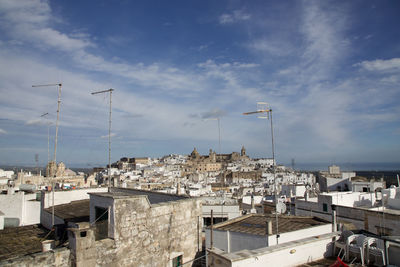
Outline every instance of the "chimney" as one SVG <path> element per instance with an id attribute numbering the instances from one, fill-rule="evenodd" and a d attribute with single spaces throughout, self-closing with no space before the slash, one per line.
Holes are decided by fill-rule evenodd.
<path id="1" fill-rule="evenodd" d="M 338 231 L 337 230 L 337 226 L 336 215 L 336 205 L 331 205 L 332 213 L 332 232 Z"/>
<path id="2" fill-rule="evenodd" d="M 267 236 L 272 235 L 272 222 L 271 220 L 267 220 L 266 223 L 266 234 Z"/>
<path id="3" fill-rule="evenodd" d="M 45 251 L 53 250 L 55 246 L 55 241 L 53 240 L 44 240 L 46 241 L 42 241 L 42 252 L 47 252 Z"/>

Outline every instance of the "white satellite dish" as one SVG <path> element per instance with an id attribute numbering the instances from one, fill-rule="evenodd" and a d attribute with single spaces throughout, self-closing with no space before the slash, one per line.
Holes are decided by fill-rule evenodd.
<path id="1" fill-rule="evenodd" d="M 286 211 L 286 205 L 282 202 L 278 202 L 276 206 L 276 212 L 280 214 L 285 213 Z"/>

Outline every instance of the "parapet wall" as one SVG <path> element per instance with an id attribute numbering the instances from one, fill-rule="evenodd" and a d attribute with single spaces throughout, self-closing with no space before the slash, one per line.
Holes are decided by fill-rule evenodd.
<path id="1" fill-rule="evenodd" d="M 244 250 L 233 253 L 226 253 L 218 249 L 210 250 L 208 256 L 208 266 L 219 267 L 231 267 L 250 266 L 254 267 L 271 266 L 280 266 L 284 267 L 295 266 L 307 263 L 331 256 L 332 252 L 332 238 L 338 236 L 338 233 L 332 233 L 303 239 L 274 246 L 252 250 Z"/>
<path id="2" fill-rule="evenodd" d="M 46 267 L 50 266 L 59 267 L 67 267 L 71 266 L 71 259 L 70 255 L 71 255 L 69 248 L 60 248 L 54 250 L 45 252 L 37 253 L 17 258 L 0 261 L 0 266 L 5 267 L 19 267 L 23 266 L 30 267 Z"/>

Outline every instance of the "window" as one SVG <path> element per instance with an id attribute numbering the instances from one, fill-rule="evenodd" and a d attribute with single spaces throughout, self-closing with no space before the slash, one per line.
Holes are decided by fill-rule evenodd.
<path id="1" fill-rule="evenodd" d="M 328 211 L 328 205 L 325 203 L 323 203 L 323 211 L 326 212 Z"/>
<path id="2" fill-rule="evenodd" d="M 108 238 L 108 208 L 96 207 L 95 208 L 95 220 L 96 230 L 95 239 L 97 240 L 101 240 L 107 238 Z"/>
<path id="3" fill-rule="evenodd" d="M 175 267 L 178 267 L 182 266 L 182 255 L 178 255 L 180 256 L 173 258 L 173 265 L 171 266 Z"/>

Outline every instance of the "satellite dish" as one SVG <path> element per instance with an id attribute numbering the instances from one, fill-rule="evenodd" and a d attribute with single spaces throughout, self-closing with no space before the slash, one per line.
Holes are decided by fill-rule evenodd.
<path id="1" fill-rule="evenodd" d="M 285 213 L 286 211 L 286 205 L 282 202 L 278 202 L 276 206 L 276 212 L 280 214 Z"/>

